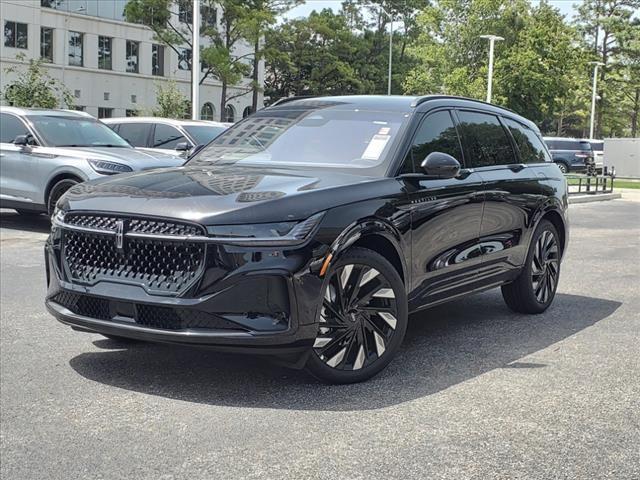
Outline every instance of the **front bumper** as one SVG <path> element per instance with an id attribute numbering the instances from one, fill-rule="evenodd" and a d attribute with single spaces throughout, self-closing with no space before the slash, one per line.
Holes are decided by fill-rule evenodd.
<path id="1" fill-rule="evenodd" d="M 85 285 L 70 281 L 62 260 L 60 242 L 50 237 L 45 247 L 48 289 L 45 303 L 49 312 L 62 323 L 78 330 L 149 341 L 208 346 L 220 350 L 278 355 L 306 351 L 311 347 L 317 332 L 317 310 L 323 280 L 311 272 L 309 265 L 313 260 L 310 248 L 290 252 L 276 251 L 255 252 L 245 248 L 230 249 L 224 246 L 215 246 L 221 250 L 207 252 L 219 260 L 206 266 L 199 281 L 183 295 L 168 296 L 155 294 L 135 285 L 106 281 Z"/>

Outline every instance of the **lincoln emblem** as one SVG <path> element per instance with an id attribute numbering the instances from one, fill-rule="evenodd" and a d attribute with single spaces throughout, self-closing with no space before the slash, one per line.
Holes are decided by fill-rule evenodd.
<path id="1" fill-rule="evenodd" d="M 124 221 L 119 219 L 116 223 L 116 248 L 119 252 L 123 250 L 124 232 Z"/>

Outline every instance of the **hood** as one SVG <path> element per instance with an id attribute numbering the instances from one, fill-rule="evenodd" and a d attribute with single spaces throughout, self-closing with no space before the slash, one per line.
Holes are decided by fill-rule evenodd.
<path id="1" fill-rule="evenodd" d="M 46 153 L 68 157 L 87 159 L 96 159 L 108 161 L 112 161 L 130 166 L 134 171 L 152 168 L 180 166 L 184 164 L 185 159 L 177 156 L 158 152 L 152 152 L 139 150 L 131 147 L 115 147 L 111 148 L 103 147 L 75 147 L 71 148 L 57 147 L 47 149 Z"/>
<path id="2" fill-rule="evenodd" d="M 194 166 L 118 175 L 76 185 L 64 196 L 64 209 L 109 212 L 174 218 L 193 221 L 206 225 L 262 223 L 304 219 L 320 211 L 336 206 L 397 192 L 400 184 L 392 178 L 367 177 L 326 170 L 281 170 L 229 167 L 198 167 Z"/>

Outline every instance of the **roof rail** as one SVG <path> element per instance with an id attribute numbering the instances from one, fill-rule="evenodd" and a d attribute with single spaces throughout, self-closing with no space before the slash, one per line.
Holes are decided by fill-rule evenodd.
<path id="1" fill-rule="evenodd" d="M 418 97 L 414 100 L 411 105 L 412 107 L 416 107 L 429 100 L 438 99 L 456 99 L 470 101 L 487 105 L 506 110 L 515 114 L 520 115 L 516 112 L 506 107 L 489 103 L 481 100 L 466 97 L 451 95 L 435 94 Z"/>
<path id="2" fill-rule="evenodd" d="M 271 107 L 284 104 L 292 101 L 297 100 L 313 98 L 317 97 L 317 95 L 306 95 L 301 96 L 296 96 L 284 97 L 278 100 L 269 106 Z"/>

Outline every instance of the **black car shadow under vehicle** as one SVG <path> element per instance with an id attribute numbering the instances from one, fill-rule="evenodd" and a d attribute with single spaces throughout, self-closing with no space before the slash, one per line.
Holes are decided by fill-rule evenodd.
<path id="1" fill-rule="evenodd" d="M 370 381 L 353 385 L 332 386 L 320 384 L 302 371 L 285 369 L 259 358 L 216 353 L 203 349 L 143 343 L 125 344 L 106 339 L 93 342 L 104 351 L 81 354 L 70 360 L 71 367 L 85 378 L 124 389 L 191 402 L 224 406 L 302 410 L 337 411 L 372 410 L 402 403 L 433 394 L 497 368 L 545 368 L 544 364 L 519 360 L 575 334 L 610 316 L 622 304 L 615 301 L 559 293 L 553 306 L 543 314 L 535 316 L 514 314 L 505 307 L 498 291 L 470 297 L 421 312 L 412 317 L 404 344 L 389 368 Z"/>
<path id="2" fill-rule="evenodd" d="M 0 228 L 6 228 L 15 230 L 49 234 L 50 233 L 51 227 L 50 219 L 47 215 L 35 213 L 32 215 L 21 215 L 11 209 L 2 209 L 0 212 Z"/>

